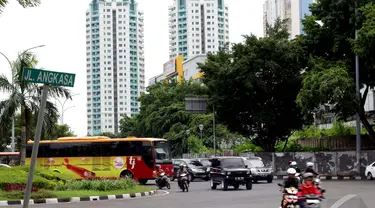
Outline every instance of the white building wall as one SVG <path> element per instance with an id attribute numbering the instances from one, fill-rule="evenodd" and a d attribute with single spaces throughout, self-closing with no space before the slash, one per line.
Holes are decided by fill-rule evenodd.
<path id="1" fill-rule="evenodd" d="M 95 135 L 105 132 L 110 132 L 114 133 L 119 131 L 119 120 L 126 115 L 130 116 L 135 113 L 131 111 L 130 67 L 130 12 L 130 2 L 122 0 L 112 1 L 108 0 L 104 1 L 93 0 L 91 4 L 94 2 L 98 3 L 99 22 L 100 48 L 100 92 L 96 92 L 95 94 L 101 93 L 99 102 L 92 99 L 92 89 L 94 88 L 92 80 L 92 50 L 93 44 L 90 38 L 92 34 L 91 29 L 92 26 L 91 21 L 92 10 L 88 9 L 86 14 L 87 30 L 87 92 L 88 100 L 87 98 L 88 134 Z M 137 52 L 137 78 L 137 90 L 138 96 L 145 90 L 144 65 L 143 23 L 143 12 L 137 10 L 137 27 L 137 43 L 135 51 Z M 100 112 L 93 113 L 92 105 L 100 105 Z M 94 126 L 94 116 L 100 118 L 100 125 Z M 134 7 L 137 8 L 137 3 Z M 114 18 L 113 14 L 117 15 Z"/>
<path id="2" fill-rule="evenodd" d="M 184 54 L 184 59 L 186 60 L 190 57 L 200 54 L 205 54 L 209 52 L 217 52 L 221 46 L 222 48 L 226 42 L 229 42 L 229 32 L 228 7 L 224 2 L 224 0 L 220 0 L 223 4 L 222 9 L 219 9 L 219 0 L 174 0 L 173 5 L 169 6 L 169 59 L 176 58 L 179 54 Z M 179 9 L 177 1 L 186 2 L 186 10 Z M 179 29 L 179 25 L 183 24 L 186 19 L 186 29 Z M 187 42 L 180 42 L 179 37 L 182 37 L 186 36 Z M 185 14 L 179 18 L 178 12 Z M 182 49 L 186 46 L 186 51 Z"/>

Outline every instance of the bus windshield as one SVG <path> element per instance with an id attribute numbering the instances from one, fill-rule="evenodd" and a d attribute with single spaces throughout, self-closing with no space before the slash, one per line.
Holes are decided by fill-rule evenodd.
<path id="1" fill-rule="evenodd" d="M 155 159 L 156 163 L 170 163 L 172 159 L 171 158 L 170 152 L 169 145 L 167 141 L 154 141 Z"/>

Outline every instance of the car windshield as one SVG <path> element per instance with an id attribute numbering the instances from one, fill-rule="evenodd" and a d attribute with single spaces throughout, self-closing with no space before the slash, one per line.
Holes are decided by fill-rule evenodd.
<path id="1" fill-rule="evenodd" d="M 154 143 L 155 157 L 156 163 L 167 163 L 171 162 L 171 158 L 170 154 L 169 143 L 166 141 L 155 141 Z"/>
<path id="2" fill-rule="evenodd" d="M 208 160 L 201 160 L 199 161 L 203 164 L 201 165 L 207 166 L 211 166 L 211 162 Z"/>
<path id="3" fill-rule="evenodd" d="M 244 168 L 245 166 L 245 165 L 244 161 L 240 158 L 226 158 L 221 160 L 221 166 L 224 168 Z"/>
<path id="4" fill-rule="evenodd" d="M 251 167 L 256 168 L 261 167 L 265 167 L 264 163 L 260 160 L 248 160 L 248 165 Z"/>
<path id="5" fill-rule="evenodd" d="M 201 167 L 204 165 L 202 163 L 198 161 L 193 160 L 188 162 L 189 165 L 199 167 L 200 166 Z"/>

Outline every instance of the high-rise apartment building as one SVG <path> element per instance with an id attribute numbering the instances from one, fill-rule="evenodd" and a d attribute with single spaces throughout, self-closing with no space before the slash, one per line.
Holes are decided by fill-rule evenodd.
<path id="1" fill-rule="evenodd" d="M 184 55 L 184 61 L 191 57 L 201 54 L 205 54 L 209 52 L 214 52 L 219 50 L 219 48 L 224 47 L 225 43 L 230 41 L 229 40 L 228 6 L 224 2 L 224 0 L 174 0 L 173 5 L 169 6 L 169 58 L 171 59 L 175 58 L 179 55 Z"/>
<path id="2" fill-rule="evenodd" d="M 143 12 L 139 11 L 135 0 L 92 0 L 90 7 L 86 12 L 86 39 L 87 71 L 87 130 L 89 135 L 97 135 L 104 132 L 118 133 L 119 129 L 119 120 L 124 116 L 134 116 L 139 110 L 138 96 L 145 90 L 144 59 L 144 47 L 143 22 L 144 17 Z"/>
<path id="3" fill-rule="evenodd" d="M 310 13 L 309 9 L 309 5 L 316 1 L 314 0 L 266 0 L 263 6 L 263 11 L 264 33 L 265 36 L 266 32 L 266 24 L 273 25 L 277 18 L 283 19 L 288 19 L 288 31 L 291 35 L 291 39 L 292 38 L 303 33 L 302 23 L 301 21 L 305 15 L 309 15 Z"/>

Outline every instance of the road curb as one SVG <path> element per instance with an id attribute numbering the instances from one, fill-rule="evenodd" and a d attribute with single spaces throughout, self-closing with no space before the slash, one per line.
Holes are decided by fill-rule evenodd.
<path id="1" fill-rule="evenodd" d="M 123 199 L 127 199 L 143 197 L 150 196 L 154 195 L 156 192 L 156 190 L 152 190 L 154 191 L 136 193 L 128 194 L 113 195 L 97 196 L 82 197 L 62 198 L 55 198 L 41 199 L 31 200 L 30 198 L 29 204 L 55 204 L 60 203 L 77 202 L 98 201 L 110 200 Z M 3 200 L 5 201 L 0 201 L 0 206 L 21 205 L 23 204 L 23 200 Z"/>
<path id="2" fill-rule="evenodd" d="M 363 176 L 364 177 L 358 176 L 320 176 L 320 179 L 323 180 L 367 180 L 367 178 Z M 285 179 L 289 176 L 274 176 L 274 180 L 280 180 Z"/>

